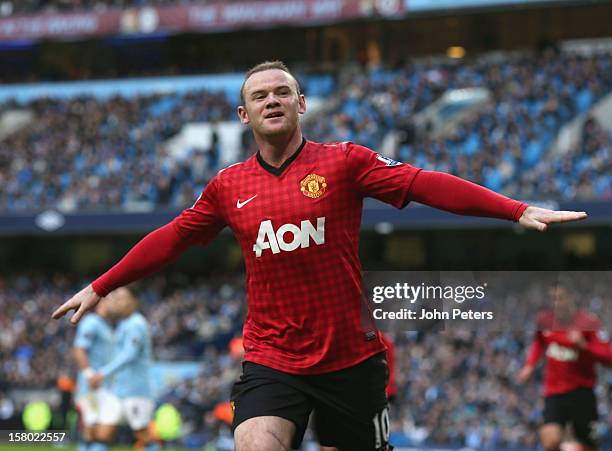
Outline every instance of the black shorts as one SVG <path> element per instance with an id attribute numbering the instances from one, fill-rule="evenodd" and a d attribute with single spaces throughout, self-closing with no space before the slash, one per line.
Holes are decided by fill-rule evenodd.
<path id="1" fill-rule="evenodd" d="M 232 426 L 232 430 L 247 419 L 262 416 L 276 416 L 292 421 L 296 426 L 296 433 L 291 444 L 294 449 L 299 448 L 308 424 L 310 415 L 314 410 L 314 421 L 316 433 L 321 445 L 338 447 L 341 451 L 385 451 L 393 449 L 388 445 L 389 429 L 388 405 L 385 391 L 388 375 L 388 370 L 385 354 L 381 353 L 369 358 L 353 367 L 320 375 L 293 375 L 250 362 L 243 363 L 243 373 L 239 381 L 233 387 L 231 398 L 235 410 Z"/>
<path id="2" fill-rule="evenodd" d="M 596 425 L 598 420 L 597 405 L 596 399 L 593 390 L 589 388 L 578 388 L 578 389 L 562 394 L 545 397 L 545 406 L 543 416 L 543 423 L 555 423 L 563 427 L 569 424 L 572 426 L 576 440 L 588 446 L 597 448 L 597 432 Z"/>

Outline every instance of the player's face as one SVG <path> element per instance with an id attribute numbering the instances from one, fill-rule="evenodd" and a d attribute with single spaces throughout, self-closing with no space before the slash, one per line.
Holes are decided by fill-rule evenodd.
<path id="1" fill-rule="evenodd" d="M 250 76 L 244 86 L 243 94 L 245 99 L 243 106 L 238 107 L 238 113 L 242 123 L 250 125 L 256 135 L 267 137 L 274 137 L 293 134 L 298 124 L 298 115 L 305 113 L 305 101 L 304 96 L 297 93 L 297 83 L 291 75 L 279 69 L 272 69 L 258 72 Z"/>
<path id="2" fill-rule="evenodd" d="M 96 307 L 96 313 L 104 318 L 108 318 L 112 315 L 111 314 L 109 303 L 107 298 L 102 298 L 98 303 Z"/>
<path id="3" fill-rule="evenodd" d="M 553 306 L 555 314 L 559 317 L 567 319 L 574 313 L 576 308 L 575 301 L 571 292 L 563 287 L 557 287 L 551 289 L 550 293 L 553 301 Z"/>
<path id="4" fill-rule="evenodd" d="M 108 294 L 104 299 L 107 303 L 108 316 L 112 319 L 117 320 L 129 316 L 135 309 L 136 304 L 132 294 L 128 291 L 122 288 L 120 288 Z"/>

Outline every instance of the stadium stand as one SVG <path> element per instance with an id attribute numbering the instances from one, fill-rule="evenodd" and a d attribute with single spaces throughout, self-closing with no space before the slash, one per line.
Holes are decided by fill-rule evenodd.
<path id="1" fill-rule="evenodd" d="M 405 136 L 392 157 L 426 169 L 450 172 L 511 196 L 522 198 L 609 198 L 612 194 L 611 179 L 605 174 L 609 164 L 609 134 L 602 130 L 595 137 L 589 138 L 590 153 L 584 154 L 577 149 L 566 155 L 567 162 L 561 162 L 547 152 L 560 127 L 577 115 L 587 112 L 594 103 L 612 90 L 612 80 L 606 75 L 612 63 L 610 52 L 587 57 L 574 54 L 550 52 L 516 59 L 509 57 L 497 61 L 483 60 L 468 63 L 413 65 L 393 71 L 381 69 L 361 70 L 354 74 L 342 92 L 337 107 L 330 113 L 331 117 L 321 117 L 311 128 L 310 136 L 318 140 L 351 140 L 377 149 L 389 130 L 402 130 Z M 411 122 L 411 117 L 448 90 L 469 87 L 485 87 L 492 93 L 493 101 L 479 114 L 461 123 L 447 136 L 432 137 L 426 130 L 417 134 Z M 607 163 L 597 163 L 601 159 Z"/>
<path id="2" fill-rule="evenodd" d="M 589 118 L 584 124 L 579 144 L 573 147 L 569 151 L 552 161 L 553 165 L 541 167 L 540 179 L 547 181 L 548 185 L 552 185 L 558 187 L 564 197 L 574 197 L 580 199 L 597 198 L 595 197 L 609 198 L 612 187 L 610 178 L 612 157 L 612 133 L 608 132 L 595 118 Z"/>
<path id="3" fill-rule="evenodd" d="M 482 59 L 466 63 L 413 64 L 396 70 L 378 69 L 358 69 L 328 100 L 323 113 L 306 122 L 306 136 L 315 141 L 350 140 L 379 150 L 388 133 L 400 131 L 403 137 L 393 149 L 390 156 L 426 169 L 450 172 L 511 196 L 526 199 L 608 199 L 612 197 L 612 179 L 610 175 L 610 134 L 591 120 L 585 126 L 587 132 L 577 148 L 561 155 L 547 152 L 561 126 L 580 114 L 585 114 L 600 99 L 612 91 L 612 56 L 609 52 L 586 56 L 548 51 L 542 55 L 514 58 L 508 56 L 498 61 Z M 9 101 L 2 105 L 2 111 L 17 108 L 28 110 L 35 116 L 31 123 L 0 142 L 0 180 L 7 188 L 0 193 L 0 211 L 23 211 L 54 207 L 66 212 L 108 209 L 125 209 L 139 204 L 154 208 L 181 208 L 189 204 L 220 167 L 222 149 L 216 141 L 207 149 L 187 149 L 197 163 L 189 165 L 169 156 L 165 142 L 180 131 L 184 124 L 235 120 L 235 105 L 222 93 L 199 90 L 178 94 L 143 95 L 131 98 L 116 97 L 105 100 L 81 96 L 70 99 L 41 98 L 21 104 Z M 449 134 L 436 136 L 414 127 L 410 118 L 448 91 L 468 87 L 485 87 L 495 100 L 474 116 L 459 123 Z M 253 144 L 245 135 L 239 159 L 246 158 L 253 150 Z"/>
<path id="4" fill-rule="evenodd" d="M 148 202 L 161 206 L 183 206 L 193 201 L 194 192 L 216 172 L 219 149 L 199 149 L 194 156 L 198 164 L 175 163 L 168 158 L 161 143 L 178 132 L 185 122 L 204 122 L 228 119 L 233 110 L 223 95 L 199 91 L 182 95 L 152 95 L 128 99 L 117 97 L 103 102 L 87 96 L 69 100 L 51 99 L 36 100 L 26 105 L 38 118 L 32 125 L 15 133 L 0 144 L 0 178 L 6 187 L 1 196 L 1 210 L 17 210 L 56 206 L 64 210 L 114 209 L 131 202 Z M 84 171 L 89 175 L 85 178 L 74 176 Z"/>

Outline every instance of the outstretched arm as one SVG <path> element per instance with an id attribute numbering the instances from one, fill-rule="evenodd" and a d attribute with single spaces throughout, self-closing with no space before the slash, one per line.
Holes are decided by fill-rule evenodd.
<path id="1" fill-rule="evenodd" d="M 174 223 L 170 223 L 156 230 L 148 235 L 142 240 L 118 263 L 92 283 L 92 289 L 102 298 L 115 289 L 127 285 L 132 282 L 143 278 L 156 272 L 177 258 L 194 243 L 189 240 L 183 238 L 176 229 Z"/>
<path id="2" fill-rule="evenodd" d="M 113 290 L 154 273 L 178 257 L 188 248 L 192 245 L 192 241 L 182 237 L 176 230 L 173 222 L 150 233 L 127 253 L 123 259 L 109 270 L 62 305 L 52 315 L 52 319 L 59 319 L 71 310 L 77 310 L 71 319 L 71 324 L 77 324 L 84 313 L 94 308 L 101 298 Z"/>
<path id="3" fill-rule="evenodd" d="M 76 325 L 84 313 L 94 308 L 101 298 L 113 290 L 154 273 L 177 258 L 194 243 L 204 245 L 213 239 L 225 226 L 216 204 L 218 188 L 218 178 L 214 177 L 209 183 L 193 206 L 185 210 L 170 223 L 150 233 L 127 253 L 124 258 L 104 274 L 67 301 L 53 313 L 52 317 L 57 320 L 71 310 L 76 310 L 70 322 Z"/>
<path id="4" fill-rule="evenodd" d="M 410 201 L 414 201 L 457 214 L 497 218 L 516 221 L 526 228 L 544 231 L 550 223 L 580 220 L 586 218 L 586 212 L 574 212 L 554 211 L 530 206 L 498 194 L 486 188 L 446 173 L 423 170 L 405 163 L 396 162 L 380 155 L 369 149 L 349 142 L 343 144 L 346 154 L 348 168 L 357 188 L 364 197 L 372 197 L 402 209 Z"/>
<path id="5" fill-rule="evenodd" d="M 612 348 L 609 342 L 602 341 L 596 338 L 593 341 L 589 341 L 585 349 L 595 360 L 607 366 L 612 366 Z"/>
<path id="6" fill-rule="evenodd" d="M 612 366 L 612 346 L 608 337 L 608 334 L 602 331 L 587 331 L 583 332 L 577 331 L 572 331 L 567 335 L 570 342 L 580 349 L 583 352 L 591 356 L 596 361 L 608 366 Z"/>
<path id="7" fill-rule="evenodd" d="M 497 218 L 515 221 L 527 228 L 545 232 L 548 224 L 580 220 L 586 218 L 586 213 L 580 212 L 555 211 L 529 206 L 524 203 L 507 198 L 481 186 L 449 174 L 438 172 L 421 170 L 415 177 L 410 188 L 410 199 L 420 203 L 457 214 Z"/>

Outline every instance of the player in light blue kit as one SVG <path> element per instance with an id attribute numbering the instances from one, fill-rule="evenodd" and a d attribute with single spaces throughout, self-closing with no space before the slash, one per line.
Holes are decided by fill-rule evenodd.
<path id="1" fill-rule="evenodd" d="M 136 311 L 138 306 L 137 300 L 127 288 L 119 288 L 111 293 L 106 297 L 121 318 L 117 326 L 112 360 L 98 370 L 92 379 L 92 384 L 101 384 L 111 380 L 111 389 L 114 395 L 111 402 L 115 404 L 111 413 L 105 419 L 107 424 L 101 432 L 101 436 L 105 442 L 110 443 L 113 439 L 117 425 L 126 420 L 138 441 L 145 445 L 145 451 L 159 450 L 159 446 L 151 438 L 148 433 L 148 427 L 153 415 L 155 404 L 153 399 L 149 372 L 152 358 L 152 346 L 148 324 L 143 315 Z"/>
<path id="2" fill-rule="evenodd" d="M 113 330 L 110 322 L 112 315 L 112 308 L 106 299 L 98 304 L 95 313 L 87 314 L 78 326 L 73 346 L 73 355 L 79 370 L 77 381 L 76 405 L 81 417 L 81 422 L 83 426 L 82 435 L 83 442 L 78 445 L 80 451 L 101 449 L 96 442 L 95 434 L 97 426 L 103 421 L 109 409 L 108 400 L 110 394 L 108 382 L 93 387 L 91 383 L 95 373 L 111 360 L 113 348 Z"/>

